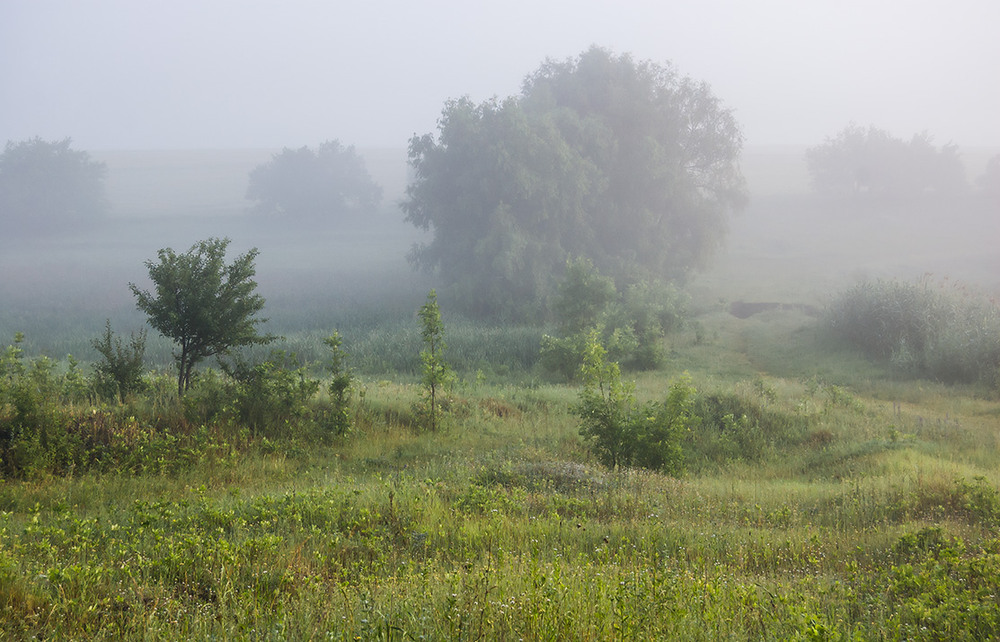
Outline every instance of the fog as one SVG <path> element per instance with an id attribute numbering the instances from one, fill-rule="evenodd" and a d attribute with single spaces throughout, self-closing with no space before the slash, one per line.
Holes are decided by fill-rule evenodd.
<path id="1" fill-rule="evenodd" d="M 142 325 L 127 283 L 145 284 L 145 262 L 167 245 L 181 252 L 208 235 L 231 237 L 235 252 L 259 247 L 258 282 L 280 331 L 331 329 L 344 313 L 388 292 L 413 310 L 434 281 L 412 272 L 404 256 L 422 234 L 404 222 L 398 208 L 407 180 L 406 147 L 410 136 L 433 132 L 445 101 L 467 95 L 476 101 L 512 95 L 544 60 L 572 58 L 594 44 L 644 60 L 673 63 L 680 73 L 707 83 L 740 124 L 746 141 L 742 164 L 750 192 L 750 208 L 733 218 L 727 244 L 712 267 L 689 285 L 701 301 L 776 300 L 821 307 L 836 288 L 861 277 L 915 277 L 930 270 L 1000 293 L 995 239 L 1000 238 L 1000 217 L 982 204 L 872 210 L 844 204 L 815 205 L 803 153 L 851 123 L 875 125 L 901 138 L 928 131 L 936 144 L 958 144 L 970 184 L 1000 147 L 1000 38 L 1000 4 L 987 0 L 955 2 L 768 1 L 509 3 L 427 2 L 210 2 L 137 3 L 129 1 L 16 0 L 0 4 L 0 140 L 65 139 L 106 165 L 110 218 L 99 226 L 69 234 L 14 239 L 0 235 L 0 341 L 21 330 L 41 339 L 35 347 L 58 357 L 87 344 L 109 316 L 122 331 Z M 246 222 L 247 173 L 279 151 L 332 139 L 357 147 L 385 196 L 380 211 L 356 223 L 303 228 Z"/>
<path id="2" fill-rule="evenodd" d="M 76 146 L 87 150 L 280 148 L 313 145 L 332 137 L 362 147 L 405 147 L 408 137 L 432 131 L 444 101 L 466 95 L 478 100 L 517 93 L 522 79 L 547 58 L 565 59 L 595 44 L 642 59 L 673 62 L 681 73 L 706 82 L 741 122 L 748 145 L 814 144 L 851 122 L 876 125 L 903 137 L 928 130 L 940 144 L 951 141 L 965 148 L 1000 145 L 1000 40 L 996 36 L 1000 5 L 992 0 L 931 1 L 789 0 L 680 2 L 618 1 L 470 3 L 444 0 L 355 2 L 218 0 L 211 2 L 136 3 L 129 0 L 13 0 L 0 4 L 0 140 L 73 137 Z"/>

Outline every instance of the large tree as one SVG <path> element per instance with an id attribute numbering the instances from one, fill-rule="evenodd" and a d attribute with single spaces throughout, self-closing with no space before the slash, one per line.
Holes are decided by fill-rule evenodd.
<path id="1" fill-rule="evenodd" d="M 447 102 L 439 122 L 439 135 L 414 136 L 408 152 L 415 174 L 403 205 L 408 222 L 434 233 L 431 241 L 415 247 L 410 257 L 414 265 L 438 272 L 455 300 L 476 316 L 538 318 L 568 258 L 586 257 L 621 285 L 647 279 L 678 280 L 705 263 L 724 236 L 727 213 L 745 203 L 745 186 L 737 164 L 743 138 L 730 111 L 722 107 L 706 85 L 680 76 L 670 67 L 593 47 L 573 60 L 546 63 L 525 80 L 520 96 L 476 104 L 466 98 Z"/>
<path id="2" fill-rule="evenodd" d="M 257 326 L 267 320 L 254 316 L 263 308 L 265 301 L 256 291 L 254 262 L 258 252 L 255 247 L 226 265 L 225 260 L 229 239 L 210 238 L 191 247 L 186 253 L 178 254 L 169 248 L 159 250 L 157 262 L 147 260 L 146 264 L 155 292 L 142 290 L 132 283 L 128 284 L 136 299 L 137 307 L 148 315 L 150 324 L 158 331 L 178 344 L 179 349 L 174 355 L 178 370 L 178 394 L 182 396 L 189 387 L 194 366 L 206 358 L 228 353 L 232 348 L 268 343 L 276 337 L 257 334 Z"/>
<path id="3" fill-rule="evenodd" d="M 344 146 L 337 140 L 320 143 L 315 151 L 306 146 L 296 149 L 285 148 L 268 162 L 254 168 L 249 175 L 247 198 L 255 202 L 254 210 L 261 214 L 279 214 L 301 219 L 335 216 L 346 214 L 370 212 L 378 206 L 383 192 L 369 174 L 363 159 L 352 146 Z"/>
<path id="4" fill-rule="evenodd" d="M 8 141 L 0 158 L 0 220 L 7 234 L 14 232 L 48 232 L 85 225 L 106 212 L 108 208 L 104 184 L 106 165 L 92 160 L 87 152 L 72 149 L 70 138 L 50 142 L 36 137 L 18 142 Z"/>

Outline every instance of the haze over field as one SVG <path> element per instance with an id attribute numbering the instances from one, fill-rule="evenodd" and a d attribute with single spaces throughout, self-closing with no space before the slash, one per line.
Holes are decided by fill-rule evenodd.
<path id="1" fill-rule="evenodd" d="M 964 149 L 1000 145 L 1000 41 L 994 32 L 1000 21 L 1000 5 L 992 0 L 867 2 L 863 0 L 803 2 L 792 0 L 679 2 L 611 1 L 473 3 L 442 0 L 427 2 L 379 1 L 359 3 L 300 1 L 276 3 L 236 1 L 151 3 L 127 1 L 13 0 L 0 4 L 0 140 L 71 137 L 80 149 L 204 149 L 296 147 L 334 138 L 363 147 L 404 147 L 410 136 L 432 131 L 445 100 L 468 95 L 475 101 L 518 93 L 522 79 L 547 58 L 568 59 L 594 44 L 643 60 L 672 61 L 681 73 L 706 82 L 742 124 L 748 145 L 815 144 L 850 122 L 873 123 L 901 137 L 927 130 L 939 144 L 952 141 Z"/>
<path id="2" fill-rule="evenodd" d="M 438 121 L 448 101 L 468 96 L 473 104 L 520 94 L 523 80 L 547 61 L 565 62 L 594 46 L 638 60 L 673 65 L 679 74 L 706 83 L 743 132 L 743 150 L 738 162 L 747 182 L 750 208 L 730 219 L 727 242 L 692 289 L 707 299 L 754 297 L 823 305 L 834 290 L 862 276 L 911 278 L 929 270 L 1000 292 L 995 246 L 1000 220 L 973 195 L 961 208 L 946 200 L 921 212 L 908 205 L 876 211 L 844 204 L 828 209 L 801 201 L 812 194 L 804 151 L 839 133 L 849 123 L 872 124 L 907 145 L 913 135 L 926 131 L 935 147 L 954 142 L 971 187 L 1000 147 L 1000 42 L 991 30 L 1000 22 L 1000 5 L 986 0 L 965 0 L 945 6 L 931 2 L 794 2 L 789 0 L 681 2 L 475 3 L 445 2 L 178 2 L 163 4 L 118 1 L 16 0 L 0 4 L 0 141 L 64 140 L 105 164 L 109 217 L 68 233 L 56 223 L 36 234 L 0 234 L 0 294 L 7 305 L 0 329 L 5 334 L 37 327 L 37 317 L 72 328 L 117 315 L 139 324 L 126 283 L 144 278 L 143 262 L 167 245 L 181 251 L 207 236 L 231 237 L 234 250 L 260 248 L 259 281 L 278 317 L 317 309 L 316 325 L 330 326 L 330 309 L 348 292 L 378 293 L 384 287 L 420 293 L 442 283 L 411 271 L 406 253 L 425 233 L 406 222 L 399 206 L 414 172 L 406 164 L 406 147 L 412 135 L 439 134 Z M 248 174 L 284 148 L 298 149 L 334 139 L 356 146 L 384 199 L 376 212 L 350 220 L 281 220 L 249 217 Z M 93 317 L 87 323 L 73 317 L 86 311 Z"/>

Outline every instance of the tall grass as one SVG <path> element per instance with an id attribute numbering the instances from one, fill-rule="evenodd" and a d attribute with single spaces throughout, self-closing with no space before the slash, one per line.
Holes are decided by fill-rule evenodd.
<path id="1" fill-rule="evenodd" d="M 829 307 L 825 320 L 831 331 L 872 358 L 888 362 L 900 374 L 927 377 L 950 383 L 978 382 L 995 387 L 1000 381 L 1000 308 L 996 302 L 960 284 L 943 281 L 935 283 L 926 277 L 916 284 L 896 281 L 865 281 L 842 293 Z"/>

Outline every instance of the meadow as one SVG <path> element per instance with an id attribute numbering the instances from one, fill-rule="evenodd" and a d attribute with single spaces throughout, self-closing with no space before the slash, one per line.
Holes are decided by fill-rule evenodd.
<path id="1" fill-rule="evenodd" d="M 0 637 L 53 639 L 684 640 L 980 640 L 1000 636 L 1000 455 L 1000 390 L 980 383 L 957 384 L 907 377 L 840 344 L 826 332 L 818 315 L 859 278 L 921 278 L 1000 295 L 999 218 L 983 203 L 890 205 L 816 201 L 801 186 L 801 167 L 786 149 L 750 155 L 751 207 L 733 220 L 728 244 L 711 269 L 689 282 L 690 320 L 667 338 L 668 362 L 657 371 L 631 373 L 639 400 L 660 399 L 683 372 L 690 375 L 704 420 L 683 436 L 686 472 L 676 478 L 643 470 L 603 468 L 579 437 L 578 385 L 551 381 L 534 362 L 543 328 L 480 326 L 444 311 L 445 335 L 457 374 L 441 430 L 421 428 L 417 309 L 434 280 L 411 273 L 402 256 L 417 236 L 392 209 L 399 181 L 379 219 L 306 230 L 243 223 L 239 189 L 216 194 L 217 184 L 238 184 L 233 158 L 213 156 L 197 175 L 215 177 L 181 203 L 160 202 L 143 210 L 140 181 L 119 185 L 117 220 L 80 237 L 39 239 L 2 247 L 0 339 L 24 331 L 24 360 L 47 355 L 65 388 L 68 352 L 88 365 L 106 317 L 125 334 L 142 326 L 126 283 L 144 283 L 144 261 L 168 244 L 180 250 L 209 235 L 230 236 L 236 248 L 259 247 L 258 277 L 271 329 L 313 377 L 323 378 L 324 338 L 338 328 L 357 377 L 349 434 L 324 433 L 321 418 L 330 401 L 323 387 L 296 412 L 252 429 L 235 417 L 209 376 L 184 404 L 171 397 L 169 376 L 150 374 L 151 390 L 122 405 L 79 400 L 58 411 L 89 455 L 0 483 Z M 163 374 L 169 366 L 169 344 L 150 336 L 150 368 Z M 152 161 L 131 157 L 120 160 L 142 177 Z M 185 185 L 183 162 L 168 175 Z"/>

